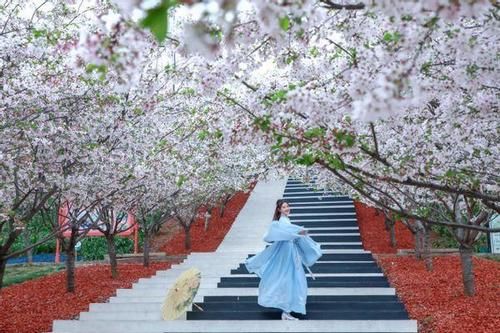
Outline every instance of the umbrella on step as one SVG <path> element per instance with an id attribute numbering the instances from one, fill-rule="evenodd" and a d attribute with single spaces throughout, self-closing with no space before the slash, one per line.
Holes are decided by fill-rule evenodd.
<path id="1" fill-rule="evenodd" d="M 191 268 L 180 275 L 176 280 L 174 284 L 168 293 L 162 306 L 162 318 L 165 320 L 174 320 L 180 317 L 188 308 L 192 303 L 195 296 L 199 288 L 201 279 L 201 272 L 195 268 Z M 199 306 L 198 308 L 203 311 Z"/>

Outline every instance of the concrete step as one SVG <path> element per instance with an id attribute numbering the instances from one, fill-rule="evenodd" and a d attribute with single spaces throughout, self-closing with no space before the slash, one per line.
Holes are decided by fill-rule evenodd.
<path id="1" fill-rule="evenodd" d="M 354 279 L 362 277 L 380 277 L 385 275 L 382 273 L 321 273 L 323 272 L 315 273 L 313 272 L 314 277 L 319 278 L 328 277 L 349 278 Z M 255 275 L 251 274 L 245 274 L 231 273 L 231 275 L 229 276 L 222 276 L 219 278 L 241 278 L 256 277 Z M 308 277 L 312 276 L 311 274 L 306 272 L 306 277 Z"/>
<path id="2" fill-rule="evenodd" d="M 357 219 L 352 217 L 344 217 L 346 216 L 336 218 L 320 217 L 312 219 L 309 219 L 301 217 L 299 219 L 293 216 L 290 216 L 290 219 L 293 224 L 295 224 L 299 222 L 324 222 L 326 223 L 322 225 L 324 226 L 331 227 L 342 227 L 339 222 L 353 222 L 356 228 L 357 227 L 358 227 L 357 223 Z"/>
<path id="3" fill-rule="evenodd" d="M 191 267 L 201 264 L 218 262 L 223 261 L 224 265 L 234 263 L 242 262 L 246 259 L 265 248 L 265 244 L 262 244 L 262 247 L 257 251 L 249 251 L 241 252 L 238 250 L 220 253 L 216 255 L 212 258 L 208 257 L 201 257 L 193 258 L 189 261 L 185 261 L 179 264 L 173 265 L 171 269 Z M 372 252 L 361 249 L 356 249 L 352 250 L 346 249 L 331 250 L 327 249 L 322 249 L 323 255 L 320 259 L 320 261 L 326 259 L 330 260 L 333 259 L 366 260 L 374 260 L 370 253 Z"/>
<path id="4" fill-rule="evenodd" d="M 352 250 L 364 251 L 361 244 L 351 245 L 339 245 L 330 244 L 326 245 L 321 245 L 322 252 L 326 254 L 325 250 L 347 250 L 354 251 Z M 250 246 L 246 247 L 248 252 L 248 253 L 252 253 L 259 252 L 265 249 L 265 246 L 259 245 L 257 245 L 252 247 Z M 241 247 L 236 244 L 231 244 L 224 246 L 223 250 L 229 250 L 229 251 L 233 250 L 237 251 L 241 249 Z M 331 252 L 329 253 L 333 253 L 335 252 Z"/>
<path id="5" fill-rule="evenodd" d="M 323 245 L 335 245 L 338 247 L 340 247 L 344 245 L 354 245 L 361 246 L 362 244 L 362 242 L 352 241 L 321 241 L 317 240 L 316 243 L 317 241 L 320 245 L 322 249 L 323 247 Z"/>
<path id="6" fill-rule="evenodd" d="M 346 219 L 355 219 L 356 217 L 355 213 L 351 212 L 345 212 L 341 213 L 334 213 L 336 214 L 328 213 L 320 213 L 314 214 L 310 213 L 298 214 L 290 214 L 290 218 L 292 223 L 301 221 L 306 220 L 327 220 L 332 226 L 336 226 L 336 221 Z"/>
<path id="7" fill-rule="evenodd" d="M 346 333 L 417 333 L 417 321 L 407 320 L 325 320 L 315 320 L 293 321 L 270 320 L 266 321 L 252 320 L 245 321 L 245 326 L 235 327 L 235 321 L 227 320 L 220 320 L 208 321 L 204 320 L 190 321 L 177 320 L 173 321 L 117 321 L 112 324 L 107 320 L 89 321 L 63 320 L 55 320 L 53 326 L 53 333 L 133 333 L 187 332 L 194 333 L 209 332 L 213 333 L 240 332 L 250 333 L 257 332 L 306 332 L 313 333 L 317 332 Z"/>
<path id="8" fill-rule="evenodd" d="M 231 268 L 225 267 L 220 268 L 220 267 L 215 266 L 211 268 L 201 269 L 200 270 L 202 277 L 209 276 L 220 276 L 226 274 L 230 274 L 231 270 L 239 266 L 235 265 L 234 264 Z M 176 270 L 166 271 L 159 271 L 152 277 L 165 278 L 176 278 L 186 271 L 186 269 L 174 269 Z"/>
<path id="9" fill-rule="evenodd" d="M 308 230 L 308 234 L 310 237 L 323 236 L 321 237 L 332 236 L 355 236 L 359 237 L 361 233 L 357 232 L 337 232 L 330 230 L 326 230 L 323 229 L 319 230 Z"/>
<path id="10" fill-rule="evenodd" d="M 230 266 L 245 260 L 245 258 L 237 257 L 214 257 L 212 258 L 199 258 L 187 260 L 180 264 L 176 265 L 172 265 L 169 270 L 182 269 L 188 269 L 194 267 L 200 269 L 213 267 L 215 261 L 219 267 Z"/>
<path id="11" fill-rule="evenodd" d="M 360 243 L 361 239 L 359 234 L 353 236 L 345 235 L 338 235 L 334 236 L 324 235 L 311 235 L 310 237 L 315 241 L 319 243 L 329 242 L 342 243 L 356 242 Z"/>
<path id="12" fill-rule="evenodd" d="M 313 288 L 336 288 L 343 287 L 347 288 L 362 287 L 389 287 L 389 284 L 386 278 L 382 276 L 365 276 L 347 277 L 343 276 L 325 277 L 316 277 L 313 281 L 312 277 L 307 277 L 307 286 Z M 260 280 L 256 275 L 243 278 L 229 277 L 222 277 L 217 285 L 219 288 L 258 287 Z"/>
<path id="13" fill-rule="evenodd" d="M 376 287 L 366 288 L 362 287 L 354 288 L 318 288 L 312 287 L 308 289 L 308 297 L 313 296 L 362 296 L 366 295 L 373 296 L 378 296 L 385 295 L 394 296 L 395 292 L 394 288 L 380 287 Z M 248 288 L 200 288 L 198 291 L 194 301 L 203 301 L 203 296 L 258 296 L 258 287 Z M 144 295 L 127 295 L 113 296 L 109 298 L 109 303 L 129 303 L 138 302 L 142 303 L 163 302 L 166 295 L 166 291 L 164 294 Z"/>
<path id="14" fill-rule="evenodd" d="M 383 303 L 394 303 L 392 302 L 400 303 L 399 298 L 395 295 L 307 295 L 308 304 L 312 302 L 344 303 L 345 302 L 374 303 L 372 302 Z M 217 303 L 220 302 L 249 303 L 257 303 L 258 299 L 258 296 L 204 296 L 204 303 L 211 302 Z"/>
<path id="15" fill-rule="evenodd" d="M 359 274 L 315 274 L 315 281 L 308 273 L 306 276 L 308 281 L 309 289 L 322 288 L 328 287 L 340 289 L 352 289 L 353 287 L 366 288 L 374 287 L 377 288 L 386 288 L 390 287 L 381 273 L 361 273 Z M 133 289 L 117 289 L 116 292 L 117 297 L 126 296 L 126 297 L 135 296 L 142 296 L 146 297 L 157 296 L 164 296 L 173 284 L 177 277 L 156 277 L 149 280 L 141 280 L 140 282 L 133 284 Z M 214 277 L 203 277 L 200 286 L 200 290 L 220 288 L 228 289 L 235 288 L 241 289 L 252 288 L 257 288 L 259 283 L 260 279 L 254 275 L 250 274 L 237 275 Z"/>
<path id="16" fill-rule="evenodd" d="M 133 289 L 142 288 L 150 288 L 155 286 L 162 287 L 164 286 L 167 287 L 173 283 L 176 279 L 176 276 L 170 277 L 155 277 L 148 279 L 140 279 L 138 282 L 133 284 Z M 330 277 L 348 277 L 354 279 L 360 277 L 383 277 L 383 273 L 314 273 L 315 278 Z M 221 274 L 217 276 L 213 275 L 208 276 L 202 275 L 202 282 L 220 282 L 220 278 L 244 278 L 253 277 L 253 274 L 239 274 L 223 275 Z M 311 277 L 310 273 L 306 273 L 306 277 Z"/>
<path id="17" fill-rule="evenodd" d="M 335 274 L 339 276 L 343 275 L 361 276 L 365 274 L 379 273 L 382 274 L 381 270 L 375 263 L 361 264 L 356 263 L 354 264 L 336 264 L 318 263 L 309 268 L 314 273 L 324 273 Z M 242 264 L 236 268 L 231 270 L 231 275 L 236 274 L 249 274 L 247 268 Z"/>
<path id="18" fill-rule="evenodd" d="M 249 251 L 248 249 L 235 248 L 230 250 L 224 250 L 222 249 L 212 253 L 219 255 L 224 254 L 230 255 L 229 254 L 233 255 L 241 254 L 242 256 L 246 256 L 249 254 L 255 254 L 256 252 Z M 324 254 L 345 253 L 351 253 L 349 252 L 355 253 L 359 253 L 359 251 L 327 251 L 322 253 L 324 253 Z M 364 250 L 361 252 L 366 253 L 370 253 L 372 252 L 368 250 Z"/>
<path id="19" fill-rule="evenodd" d="M 365 261 L 374 262 L 374 260 L 371 254 L 369 253 L 364 253 L 360 251 L 361 252 L 347 253 L 338 252 L 336 253 L 325 253 L 321 256 L 317 262 L 318 263 L 326 262 L 329 261 L 336 261 L 340 262 L 349 261 Z M 254 257 L 253 253 L 252 255 L 247 258 Z"/>
<path id="20" fill-rule="evenodd" d="M 374 310 L 361 310 L 357 311 L 341 310 L 323 310 L 318 311 L 312 310 L 308 310 L 306 315 L 298 314 L 293 315 L 302 320 L 322 320 L 326 321 L 337 320 L 401 320 L 407 319 L 408 315 L 405 311 L 398 310 L 394 311 L 382 309 Z M 214 311 L 191 311 L 187 313 L 187 320 L 241 320 L 245 321 L 252 320 L 260 320 L 264 321 L 273 320 L 281 320 L 282 311 L 278 309 L 269 309 L 253 311 L 233 311 L 233 307 L 228 310 Z"/>
<path id="21" fill-rule="evenodd" d="M 358 277 L 346 276 L 315 276 L 314 281 L 311 276 L 306 276 L 308 288 L 369 288 L 373 287 L 384 288 L 390 287 L 387 281 L 381 274 L 376 276 L 362 276 Z M 116 289 L 116 297 L 125 296 L 146 296 L 144 297 L 166 295 L 174 283 L 174 280 L 169 281 L 167 280 L 163 282 L 162 281 L 146 283 L 134 284 L 132 289 Z M 200 289 L 213 288 L 258 288 L 260 280 L 258 277 L 250 276 L 246 277 L 235 277 L 203 278 L 200 284 Z"/>
<path id="22" fill-rule="evenodd" d="M 340 219 L 336 221 L 324 220 L 319 219 L 317 220 L 291 220 L 292 223 L 296 225 L 301 226 L 307 229 L 314 227 L 320 228 L 327 227 L 351 227 L 358 228 L 357 222 L 355 220 L 349 219 Z"/>
<path id="23" fill-rule="evenodd" d="M 311 229 L 306 228 L 308 231 L 308 235 L 312 238 L 320 236 L 339 236 L 343 237 L 350 236 L 360 236 L 359 230 L 347 230 L 340 232 L 336 230 L 326 230 L 322 228 L 314 230 L 315 229 L 309 230 Z M 264 242 L 262 235 L 246 235 L 248 236 L 243 236 L 239 239 L 241 243 L 242 242 L 251 241 L 261 243 L 259 242 Z M 188 260 L 189 258 L 185 259 Z"/>
<path id="24" fill-rule="evenodd" d="M 93 303 L 89 305 L 89 312 L 96 312 L 100 313 L 107 312 L 126 312 L 130 311 L 145 312 L 152 312 L 159 311 L 163 303 L 161 302 L 153 302 L 149 303 Z"/>
<path id="25" fill-rule="evenodd" d="M 245 258 L 239 257 L 233 257 L 213 256 L 215 257 L 197 258 L 193 258 L 182 263 L 177 265 L 172 265 L 170 269 L 174 269 L 181 268 L 183 269 L 187 267 L 204 267 L 208 268 L 213 266 L 214 262 L 217 262 L 219 266 L 229 266 L 234 264 L 245 260 Z"/>
<path id="26" fill-rule="evenodd" d="M 241 250 L 243 251 L 235 252 L 222 252 L 224 251 L 204 252 L 192 253 L 185 259 L 192 258 L 202 258 L 215 256 L 215 255 L 219 256 L 226 255 L 230 255 L 235 257 L 238 256 L 244 257 L 246 252 L 247 251 Z"/>
<path id="27" fill-rule="evenodd" d="M 338 192 L 328 191 L 321 191 L 302 189 L 291 189 L 289 190 L 284 192 L 283 195 L 283 199 L 287 200 L 287 197 L 293 197 L 312 196 L 341 196 Z"/>
<path id="28" fill-rule="evenodd" d="M 323 195 L 324 194 L 317 195 L 310 193 L 306 193 L 300 192 L 302 193 L 297 193 L 289 194 L 282 197 L 285 201 L 291 204 L 303 202 L 308 202 L 321 201 L 325 202 L 327 201 L 352 203 L 352 199 L 341 195 L 336 195 L 331 193 Z"/>
<path id="29" fill-rule="evenodd" d="M 370 262 L 364 262 L 354 261 L 349 263 L 341 262 L 333 262 L 334 267 L 339 267 L 344 266 L 347 268 L 345 270 L 339 269 L 331 269 L 337 271 L 332 273 L 331 272 L 321 273 L 321 269 L 316 270 L 311 269 L 316 276 L 319 274 L 335 274 L 339 276 L 345 275 L 362 274 L 380 274 L 380 270 L 375 268 L 371 269 L 365 268 L 356 269 L 350 268 L 349 264 L 350 265 L 365 264 L 374 264 Z M 211 271 L 202 271 L 202 278 L 208 278 L 221 277 L 222 275 L 229 276 L 234 276 L 235 274 L 246 275 L 251 275 L 246 268 L 239 268 L 235 269 L 221 271 L 217 270 Z M 175 280 L 183 272 L 171 272 L 170 274 L 166 273 L 153 275 L 151 278 L 140 278 L 137 282 L 145 282 L 151 279 L 163 279 Z M 318 266 L 317 264 L 312 267 Z"/>
<path id="30" fill-rule="evenodd" d="M 359 227 L 342 227 L 327 226 L 323 227 L 311 227 L 306 229 L 310 232 L 328 231 L 333 232 L 339 232 L 343 231 L 348 232 L 358 232 L 359 234 Z"/>
<path id="31" fill-rule="evenodd" d="M 203 276 L 208 275 L 220 274 L 218 275 L 224 274 L 237 267 L 239 267 L 239 263 L 233 263 L 231 264 L 215 264 L 210 267 L 203 267 L 199 265 L 192 265 L 188 268 L 181 267 L 169 270 L 157 271 L 154 276 L 176 276 L 182 273 L 190 268 L 198 268 Z"/>
<path id="32" fill-rule="evenodd" d="M 323 203 L 327 202 L 332 203 L 353 204 L 353 199 L 344 196 L 318 195 L 310 195 L 308 196 L 298 196 L 294 197 L 289 195 L 285 200 L 291 205 L 295 204 L 312 203 Z"/>
<path id="33" fill-rule="evenodd" d="M 215 253 L 211 255 L 197 256 L 195 256 L 189 257 L 181 263 L 175 265 L 178 266 L 184 264 L 189 264 L 193 262 L 205 262 L 209 263 L 212 260 L 217 259 L 238 260 L 244 259 L 246 257 L 241 253 L 232 255 L 228 254 L 215 254 Z"/>
<path id="34" fill-rule="evenodd" d="M 291 206 L 291 212 L 290 216 L 302 214 L 330 214 L 335 215 L 343 213 L 355 213 L 354 205 L 336 205 L 338 206 L 318 207 L 309 207 L 295 206 Z"/>
<path id="35" fill-rule="evenodd" d="M 339 202 L 344 203 L 353 204 L 353 199 L 347 198 L 343 195 L 337 192 L 326 192 L 304 189 L 300 189 L 300 192 L 289 192 L 283 194 L 283 199 L 287 202 L 293 205 L 298 203 L 307 202 L 314 199 L 319 199 L 319 201 L 324 201 L 321 199 L 330 198 L 333 200 L 329 201 L 325 200 L 324 202 Z M 290 202 L 289 199 L 292 199 L 296 202 Z"/>
<path id="36" fill-rule="evenodd" d="M 353 249 L 358 249 L 362 250 L 362 245 L 358 244 L 357 245 L 355 244 L 350 245 L 348 244 L 341 245 L 333 243 L 327 244 L 323 243 L 321 246 L 322 252 L 323 250 L 332 249 L 346 249 L 344 250 Z"/>
<path id="37" fill-rule="evenodd" d="M 304 192 L 317 194 L 320 193 L 325 193 L 326 191 L 319 189 L 310 188 L 309 186 L 301 186 L 303 187 L 297 186 L 293 187 L 293 188 L 289 186 L 285 186 L 284 193 L 286 194 L 293 193 L 297 193 Z M 334 192 L 328 191 L 331 193 L 337 193 L 339 192 Z"/>
<path id="38" fill-rule="evenodd" d="M 134 289 L 116 289 L 116 296 L 119 297 L 125 296 L 126 297 L 149 297 L 160 296 L 165 297 L 170 288 L 170 285 L 166 284 L 165 285 L 148 288 Z M 209 288 L 217 288 L 218 282 L 206 282 L 202 281 L 200 284 L 200 288 L 206 289 Z"/>
<path id="39" fill-rule="evenodd" d="M 204 307 L 205 303 L 200 303 L 202 308 L 206 311 L 195 310 L 187 312 L 186 320 L 273 320 L 281 319 L 281 310 L 263 308 L 257 305 L 252 308 L 242 309 L 234 306 L 234 304 L 227 304 L 223 307 L 215 310 Z M 333 320 L 343 318 L 353 320 L 367 319 L 370 320 L 383 320 L 406 319 L 408 315 L 405 311 L 400 309 L 394 310 L 389 308 L 379 309 L 353 309 L 339 308 L 330 310 L 323 307 L 317 310 L 312 305 L 307 311 L 307 315 L 296 314 L 296 316 L 303 320 Z M 80 313 L 80 320 L 84 321 L 93 320 L 122 321 L 145 320 L 151 321 L 158 320 L 162 320 L 160 308 L 154 311 L 102 312 L 104 313 L 92 312 L 84 312 Z"/>
<path id="40" fill-rule="evenodd" d="M 315 241 L 320 243 L 323 242 L 340 242 L 338 243 L 347 242 L 361 242 L 360 234 L 358 233 L 323 234 L 309 233 L 309 236 Z M 256 244 L 263 243 L 262 237 L 248 236 L 247 237 L 243 236 L 237 242 L 236 240 L 230 243 L 237 245 L 239 242 L 240 246 L 243 243 L 252 243 Z M 189 257 L 186 261 L 190 261 Z"/>
<path id="41" fill-rule="evenodd" d="M 353 304 L 358 304 L 361 306 L 378 304 L 379 306 L 383 306 L 394 303 L 402 304 L 396 296 L 392 295 L 372 296 L 374 295 L 362 296 L 339 296 L 309 295 L 307 299 L 307 304 L 320 303 L 330 304 L 331 306 L 338 305 L 344 305 L 349 306 Z M 93 303 L 89 305 L 89 312 L 110 312 L 145 311 L 156 311 L 161 308 L 162 302 L 121 303 Z M 203 296 L 203 304 L 225 304 L 229 303 L 238 304 L 257 304 L 257 296 Z"/>
<path id="42" fill-rule="evenodd" d="M 310 201 L 306 200 L 301 200 L 290 204 L 292 208 L 302 207 L 306 208 L 323 207 L 333 207 L 344 206 L 355 207 L 354 203 L 352 200 L 346 201 L 335 201 L 313 200 Z"/>
<path id="43" fill-rule="evenodd" d="M 293 183 L 289 184 L 286 184 L 285 186 L 285 190 L 288 189 L 301 188 L 316 189 L 314 183 Z"/>

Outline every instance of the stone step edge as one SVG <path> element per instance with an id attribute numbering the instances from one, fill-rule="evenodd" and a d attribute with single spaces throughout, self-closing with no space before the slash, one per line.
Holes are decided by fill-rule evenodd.
<path id="1" fill-rule="evenodd" d="M 417 322 L 413 320 L 322 320 L 287 321 L 271 320 L 266 321 L 260 320 L 251 320 L 245 321 L 245 325 L 240 325 L 235 328 L 235 324 L 241 322 L 233 320 L 196 320 L 190 321 L 176 320 L 167 322 L 163 321 L 137 321 L 117 322 L 111 325 L 109 321 L 93 321 L 89 322 L 65 320 L 57 320 L 53 322 L 53 333 L 87 333 L 91 327 L 95 332 L 108 333 L 129 332 L 189 332 L 193 333 L 198 332 L 217 333 L 236 332 L 244 332 L 246 333 L 266 331 L 264 332 L 309 332 L 313 333 L 317 332 L 368 333 L 378 333 L 382 332 L 391 333 L 417 333 Z"/>

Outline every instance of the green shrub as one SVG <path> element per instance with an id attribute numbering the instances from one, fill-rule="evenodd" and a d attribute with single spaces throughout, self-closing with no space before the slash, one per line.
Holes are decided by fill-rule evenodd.
<path id="1" fill-rule="evenodd" d="M 456 240 L 447 227 L 439 225 L 433 225 L 432 229 L 438 237 L 433 241 L 433 247 L 438 248 L 458 248 L 459 246 L 458 242 Z"/>
<path id="2" fill-rule="evenodd" d="M 37 213 L 33 218 L 29 224 L 25 232 L 28 232 L 30 236 L 30 245 L 37 242 L 51 234 L 51 226 L 44 222 L 41 215 Z M 48 241 L 33 248 L 33 254 L 50 253 L 55 253 L 56 242 L 55 238 Z M 24 236 L 22 233 L 16 240 L 12 246 L 9 252 L 15 252 L 24 249 L 26 246 Z M 4 228 L 0 237 L 7 238 L 7 228 Z"/>
<path id="3" fill-rule="evenodd" d="M 89 237 L 82 240 L 82 246 L 78 254 L 79 256 L 83 256 L 83 260 L 103 260 L 105 255 L 108 253 L 107 248 L 107 243 L 105 237 Z M 120 237 L 116 237 L 115 240 L 117 254 L 132 253 L 133 251 L 133 240 L 126 238 Z"/>
<path id="4" fill-rule="evenodd" d="M 458 248 L 459 244 L 447 227 L 444 226 L 434 225 L 432 229 L 438 237 L 433 241 L 433 247 L 438 248 Z M 475 252 L 486 252 L 488 247 L 488 242 L 486 234 L 482 234 L 480 238 L 475 244 L 474 249 Z"/>

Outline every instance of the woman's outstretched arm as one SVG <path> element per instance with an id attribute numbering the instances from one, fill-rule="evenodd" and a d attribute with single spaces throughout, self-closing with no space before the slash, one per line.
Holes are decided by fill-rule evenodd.
<path id="1" fill-rule="evenodd" d="M 269 242 L 282 241 L 293 240 L 301 236 L 299 233 L 306 230 L 304 228 L 291 224 L 280 223 L 274 220 L 271 224 L 267 233 L 264 237 L 264 241 Z"/>

